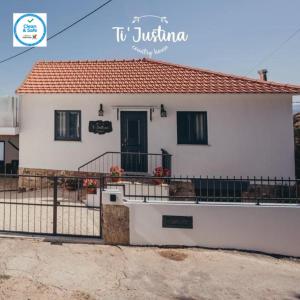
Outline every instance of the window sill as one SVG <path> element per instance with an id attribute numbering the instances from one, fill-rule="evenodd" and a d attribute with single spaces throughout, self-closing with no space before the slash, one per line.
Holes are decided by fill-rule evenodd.
<path id="1" fill-rule="evenodd" d="M 54 139 L 54 141 L 60 141 L 65 142 L 63 141 L 68 142 L 81 142 L 82 140 L 81 139 L 79 140 L 65 139 Z"/>
<path id="2" fill-rule="evenodd" d="M 177 142 L 177 146 L 207 146 L 205 147 L 209 146 L 210 148 L 211 144 L 178 144 Z"/>

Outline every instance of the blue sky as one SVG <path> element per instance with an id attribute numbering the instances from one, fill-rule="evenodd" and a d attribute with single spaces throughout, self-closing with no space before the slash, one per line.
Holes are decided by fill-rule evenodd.
<path id="1" fill-rule="evenodd" d="M 181 0 L 114 0 L 111 4 L 53 40 L 49 41 L 47 48 L 38 48 L 11 61 L 0 65 L 0 95 L 12 94 L 17 86 L 21 83 L 35 61 L 40 60 L 77 59 L 104 59 L 137 58 L 142 56 L 131 49 L 131 43 L 127 41 L 121 44 L 116 42 L 113 26 L 128 26 L 134 16 L 152 14 L 167 17 L 169 22 L 166 26 L 171 31 L 185 31 L 189 36 L 188 41 L 184 43 L 169 44 L 169 49 L 164 53 L 153 58 L 220 71 L 257 78 L 257 69 L 266 67 L 269 71 L 269 79 L 275 81 L 300 84 L 300 32 L 274 55 L 262 65 L 257 67 L 257 63 L 296 30 L 300 27 L 299 15 L 300 7 L 300 0 L 283 1 L 275 0 L 254 0 L 250 1 L 236 0 L 208 0 L 204 1 L 194 0 L 185 1 Z M 48 16 L 48 36 L 54 33 L 96 7 L 104 1 L 94 0 L 1 0 L 0 5 L 0 60 L 16 53 L 25 48 L 13 48 L 12 43 L 12 16 L 14 12 L 46 12 Z M 248 72 L 254 68 L 254 72 Z"/>

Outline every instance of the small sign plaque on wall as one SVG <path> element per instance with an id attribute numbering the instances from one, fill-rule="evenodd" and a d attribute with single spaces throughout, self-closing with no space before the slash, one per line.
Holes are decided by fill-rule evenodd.
<path id="1" fill-rule="evenodd" d="M 179 216 L 167 215 L 163 215 L 162 218 L 162 227 L 165 228 L 175 228 L 192 229 L 193 227 L 193 217 L 191 216 Z"/>
<path id="2" fill-rule="evenodd" d="M 96 121 L 90 121 L 89 124 L 89 132 L 91 132 L 97 134 L 103 134 L 107 133 L 112 132 L 112 125 L 111 121 L 105 121 L 100 120 Z"/>

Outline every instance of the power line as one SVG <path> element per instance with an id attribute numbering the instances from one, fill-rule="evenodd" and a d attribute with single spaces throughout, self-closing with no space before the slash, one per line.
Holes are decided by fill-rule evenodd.
<path id="1" fill-rule="evenodd" d="M 266 61 L 276 53 L 287 43 L 295 36 L 300 32 L 300 28 L 299 28 L 291 34 L 288 38 L 283 41 L 282 42 L 281 44 L 264 57 L 251 69 L 250 70 L 246 75 L 250 75 L 248 74 L 252 72 L 263 63 Z"/>
<path id="2" fill-rule="evenodd" d="M 0 64 L 10 60 L 23 54 L 35 48 L 33 47 L 29 48 L 27 48 L 27 49 L 18 53 L 14 55 L 4 59 L 0 61 Z"/>
<path id="3" fill-rule="evenodd" d="M 92 11 L 76 21 L 71 24 L 58 32 L 54 34 L 50 37 L 49 36 L 48 41 L 54 38 L 65 31 L 77 24 L 88 17 L 96 12 L 114 0 L 109 0 L 107 1 Z"/>
<path id="4" fill-rule="evenodd" d="M 64 28 L 47 38 L 47 42 L 48 41 L 56 37 L 69 29 L 75 25 L 82 21 L 107 5 L 114 0 L 109 0 L 107 1 L 90 12 L 79 19 L 75 21 L 68 26 Z M 30 51 L 34 49 L 36 47 L 30 47 L 25 50 L 20 52 L 16 54 L 6 58 L 2 60 L 0 60 L 0 64 L 6 62 L 15 58 Z"/>

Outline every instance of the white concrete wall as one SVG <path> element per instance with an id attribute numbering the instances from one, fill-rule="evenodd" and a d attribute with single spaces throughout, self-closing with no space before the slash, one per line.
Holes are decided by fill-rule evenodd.
<path id="1" fill-rule="evenodd" d="M 213 248 L 221 248 L 259 251 L 273 254 L 277 254 L 300 257 L 300 207 L 258 206 L 244 204 L 240 206 L 220 205 L 166 204 L 149 204 L 128 202 L 124 204 L 130 208 L 130 243 L 133 245 L 172 245 L 199 246 Z M 189 216 L 193 216 L 193 229 L 162 228 L 162 215 Z"/>
<path id="2" fill-rule="evenodd" d="M 71 95 L 23 95 L 21 101 L 20 166 L 23 167 L 76 170 L 78 166 L 99 155 L 106 151 L 120 151 L 120 123 L 117 119 L 117 112 L 111 107 L 117 105 L 157 105 L 164 104 L 168 114 L 168 118 L 161 118 L 159 110 L 155 110 L 153 114 L 153 121 L 148 120 L 148 152 L 159 153 L 162 146 L 173 155 L 173 174 L 181 175 L 226 176 L 281 176 L 285 177 L 294 176 L 294 160 L 291 95 L 205 95 L 173 94 L 166 95 L 144 94 L 109 95 L 105 94 Z M 176 112 L 185 110 L 208 111 L 208 146 L 202 145 L 177 145 Z M 54 110 L 73 109 L 82 111 L 82 142 L 54 141 Z M 99 135 L 88 132 L 88 121 L 100 119 L 112 120 L 113 132 L 103 135 Z M 103 103 L 104 117 L 98 118 L 99 103 Z"/>
<path id="3" fill-rule="evenodd" d="M 12 128 L 17 127 L 18 109 L 18 98 L 6 96 L 2 96 L 1 98 L 0 96 L 0 131 L 2 127 L 3 129 L 4 127 L 7 131 L 8 132 L 3 132 L 3 134 L 9 134 L 9 128 Z"/>

